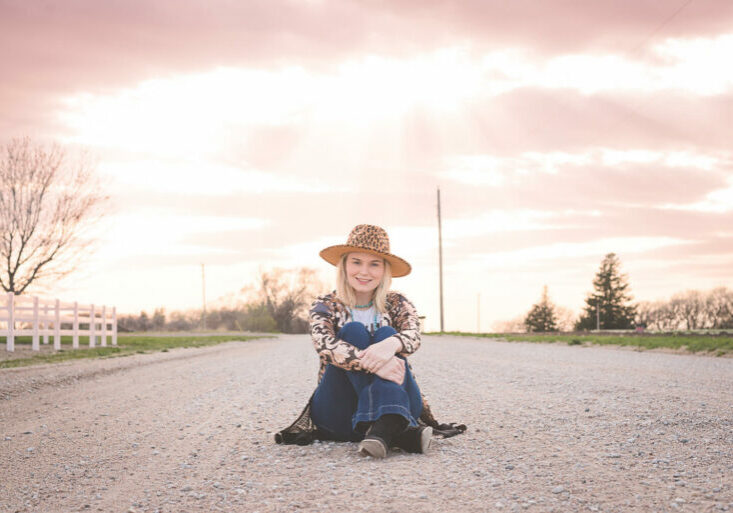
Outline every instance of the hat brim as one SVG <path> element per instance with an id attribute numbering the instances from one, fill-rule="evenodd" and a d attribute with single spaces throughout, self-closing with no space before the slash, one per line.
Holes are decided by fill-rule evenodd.
<path id="1" fill-rule="evenodd" d="M 390 253 L 384 253 L 357 246 L 345 245 L 335 245 L 323 249 L 319 254 L 322 258 L 332 265 L 337 266 L 339 261 L 344 254 L 352 252 L 362 252 L 369 253 L 387 260 L 390 264 L 392 277 L 400 277 L 408 275 L 411 271 L 411 265 L 403 259 Z"/>

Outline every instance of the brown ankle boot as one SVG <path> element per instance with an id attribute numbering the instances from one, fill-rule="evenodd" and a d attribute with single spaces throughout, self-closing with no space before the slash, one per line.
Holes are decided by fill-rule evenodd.
<path id="1" fill-rule="evenodd" d="M 419 427 L 410 427 L 405 430 L 396 437 L 393 442 L 393 446 L 401 449 L 409 453 L 426 453 L 431 445 L 433 429 L 428 426 L 423 426 Z"/>
<path id="2" fill-rule="evenodd" d="M 407 419 L 398 414 L 385 414 L 375 421 L 367 431 L 365 437 L 360 443 L 358 447 L 359 453 L 365 456 L 369 455 L 375 458 L 384 458 L 396 437 L 404 431 L 408 423 Z"/>

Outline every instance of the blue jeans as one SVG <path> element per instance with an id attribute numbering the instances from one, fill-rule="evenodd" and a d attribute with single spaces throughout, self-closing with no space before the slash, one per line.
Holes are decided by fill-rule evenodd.
<path id="1" fill-rule="evenodd" d="M 329 364 L 311 400 L 311 418 L 324 438 L 342 441 L 358 441 L 362 439 L 369 424 L 385 414 L 397 414 L 403 416 L 411 426 L 417 426 L 416 420 L 421 415 L 423 407 L 420 391 L 407 365 L 405 371 L 405 379 L 401 385 L 363 371 L 348 371 Z M 372 335 L 360 322 L 349 322 L 337 334 L 338 339 L 345 341 L 359 349 L 365 349 L 370 345 L 384 340 L 397 333 L 393 328 L 386 326 L 380 328 Z"/>

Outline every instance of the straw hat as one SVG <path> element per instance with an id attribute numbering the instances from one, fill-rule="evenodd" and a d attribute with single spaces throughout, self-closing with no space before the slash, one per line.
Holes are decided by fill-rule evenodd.
<path id="1" fill-rule="evenodd" d="M 411 272 L 411 267 L 409 263 L 403 259 L 390 253 L 390 247 L 388 235 L 384 229 L 378 226 L 362 224 L 355 227 L 349 235 L 345 245 L 337 245 L 328 247 L 324 249 L 319 253 L 322 258 L 333 265 L 337 265 L 342 256 L 347 253 L 354 252 L 363 252 L 370 253 L 385 259 L 390 263 L 392 276 L 397 277 L 405 276 Z"/>

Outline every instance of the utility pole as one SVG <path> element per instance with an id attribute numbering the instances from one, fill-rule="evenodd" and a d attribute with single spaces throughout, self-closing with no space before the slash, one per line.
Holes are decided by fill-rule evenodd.
<path id="1" fill-rule="evenodd" d="M 480 291 L 477 296 L 477 333 L 481 333 L 480 322 Z"/>
<path id="2" fill-rule="evenodd" d="M 203 305 L 202 320 L 202 330 L 205 331 L 206 329 L 206 300 L 205 277 L 205 264 L 203 263 L 201 264 L 202 272 L 202 301 Z"/>
<path id="3" fill-rule="evenodd" d="M 600 332 L 600 298 L 597 298 L 596 307 L 597 326 L 596 330 Z"/>
<path id="4" fill-rule="evenodd" d="M 438 187 L 437 192 L 437 210 L 438 222 L 439 244 L 439 284 L 440 306 L 440 333 L 444 332 L 444 314 L 443 291 L 443 272 L 442 249 L 442 237 L 441 214 L 440 191 Z"/>

